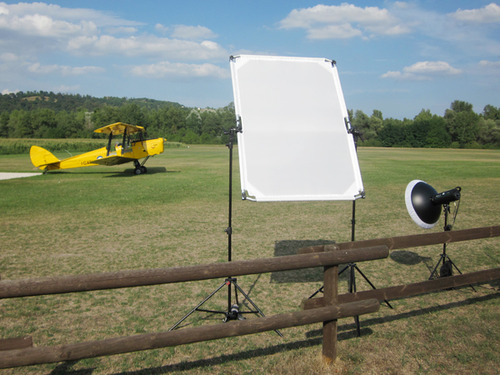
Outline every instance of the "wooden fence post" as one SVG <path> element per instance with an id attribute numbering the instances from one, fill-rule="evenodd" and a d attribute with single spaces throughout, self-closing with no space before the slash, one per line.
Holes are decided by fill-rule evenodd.
<path id="1" fill-rule="evenodd" d="M 329 321 L 323 322 L 323 345 L 322 352 L 324 361 L 330 364 L 336 359 L 337 351 L 337 319 Z M 328 266 L 324 268 L 324 298 L 325 306 L 329 306 L 337 304 L 338 288 L 338 265 Z"/>

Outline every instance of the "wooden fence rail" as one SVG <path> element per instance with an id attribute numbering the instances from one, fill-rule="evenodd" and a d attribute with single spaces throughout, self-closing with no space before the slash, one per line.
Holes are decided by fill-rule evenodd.
<path id="1" fill-rule="evenodd" d="M 333 320 L 340 318 L 378 311 L 380 304 L 376 299 L 368 300 L 345 304 L 325 307 L 306 311 L 301 311 L 240 321 L 230 321 L 225 323 L 171 331 L 113 338 L 95 341 L 49 347 L 38 347 L 5 351 L 0 351 L 0 368 L 6 368 L 46 363 L 50 363 L 132 352 L 186 344 L 223 338 L 237 336 Z"/>
<path id="2" fill-rule="evenodd" d="M 114 272 L 33 279 L 19 280 L 0 280 L 0 298 L 9 298 L 99 290 L 173 283 L 228 277 L 307 268 L 379 259 L 387 257 L 389 253 L 386 245 L 373 247 L 312 254 L 294 255 L 251 260 L 171 268 L 120 271 Z"/>
<path id="3" fill-rule="evenodd" d="M 401 285 L 384 288 L 369 290 L 343 294 L 338 296 L 338 303 L 344 303 L 372 299 L 376 299 L 381 302 L 389 300 L 401 299 L 451 288 L 456 288 L 489 282 L 500 279 L 500 268 L 494 268 L 470 273 L 452 276 L 415 283 Z M 310 309 L 325 306 L 325 302 L 322 296 L 317 298 L 307 299 L 302 302 L 303 309 Z"/>
<path id="4" fill-rule="evenodd" d="M 301 250 L 302 254 L 255 260 L 172 268 L 121 271 L 105 273 L 21 280 L 0 280 L 0 298 L 10 298 L 152 285 L 291 270 L 324 266 L 324 297 L 310 300 L 304 304 L 305 310 L 244 321 L 232 321 L 223 324 L 184 329 L 175 331 L 114 338 L 88 342 L 43 348 L 33 347 L 31 337 L 16 338 L 0 340 L 0 368 L 5 368 L 80 359 L 184 344 L 267 331 L 319 322 L 323 322 L 323 356 L 328 361 L 334 361 L 336 354 L 337 318 L 354 316 L 377 311 L 381 300 L 399 298 L 458 286 L 500 279 L 500 268 L 412 284 L 345 295 L 338 295 L 338 265 L 378 259 L 387 257 L 390 249 L 420 246 L 500 236 L 500 226 L 457 231 L 388 238 L 306 248 Z"/>
<path id="5" fill-rule="evenodd" d="M 464 241 L 500 236 L 500 226 L 491 226 L 489 227 L 482 227 L 469 229 L 431 233 L 385 238 L 374 239 L 341 243 L 337 244 L 316 246 L 306 247 L 299 250 L 301 254 L 321 252 L 335 250 L 344 250 L 385 245 L 391 250 L 414 247 L 427 246 L 431 245 Z"/>

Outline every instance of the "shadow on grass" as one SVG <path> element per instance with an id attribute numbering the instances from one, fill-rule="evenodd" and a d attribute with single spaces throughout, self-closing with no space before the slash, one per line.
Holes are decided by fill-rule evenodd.
<path id="1" fill-rule="evenodd" d="M 442 305 L 429 307 L 410 311 L 392 316 L 387 316 L 363 320 L 360 317 L 360 323 L 361 327 L 371 326 L 395 321 L 442 311 L 464 306 L 470 305 L 494 299 L 500 297 L 500 292 L 484 296 L 471 298 L 461 301 L 453 302 Z M 353 323 L 339 326 L 338 331 L 350 330 L 354 331 L 356 328 L 354 321 Z M 322 330 L 313 330 L 306 333 L 306 337 L 322 336 Z"/>
<path id="2" fill-rule="evenodd" d="M 158 367 L 126 372 L 116 373 L 113 375 L 141 375 L 158 374 L 177 373 L 183 371 L 189 371 L 197 368 L 201 368 L 223 364 L 227 362 L 239 361 L 244 360 L 267 356 L 284 352 L 322 345 L 322 337 L 318 337 L 287 343 L 278 344 L 265 348 L 255 349 L 233 354 L 227 354 L 216 357 L 198 360 L 190 362 L 186 362 Z M 344 332 L 338 334 L 337 338 L 339 341 L 354 338 L 357 334 L 350 332 Z M 374 333 L 368 328 L 361 329 L 361 334 L 365 336 Z"/>
<path id="3" fill-rule="evenodd" d="M 271 283 L 298 283 L 323 282 L 324 276 L 324 270 L 320 267 L 296 270 L 273 272 L 271 275 Z M 275 251 L 274 256 L 277 257 L 297 254 L 299 249 L 306 247 L 328 245 L 335 244 L 335 241 L 318 239 L 320 240 L 289 240 L 277 241 L 275 244 Z M 344 272 L 349 270 L 348 265 L 344 264 L 339 264 L 339 281 L 349 281 L 350 272 Z M 311 293 L 317 294 L 321 288 L 311 291 Z"/>
<path id="4" fill-rule="evenodd" d="M 143 369 L 135 371 L 130 371 L 115 373 L 115 375 L 138 375 L 161 374 L 176 373 L 216 365 L 223 364 L 227 362 L 238 361 L 267 356 L 287 351 L 300 349 L 322 345 L 322 329 L 317 330 L 312 330 L 306 333 L 306 339 L 287 343 L 279 343 L 266 348 L 254 349 L 232 354 L 225 354 L 215 357 L 204 359 L 179 363 L 157 367 Z M 399 320 L 455 308 L 482 302 L 500 297 L 500 291 L 496 293 L 481 297 L 469 298 L 465 300 L 411 311 L 392 316 L 361 320 L 361 337 L 373 334 L 372 326 Z M 68 375 L 89 375 L 93 373 L 93 368 L 84 369 L 72 371 L 71 368 L 77 361 L 61 363 L 49 374 L 54 375 L 70 374 Z M 356 338 L 355 323 L 339 325 L 337 340 L 341 341 Z"/>
<path id="5" fill-rule="evenodd" d="M 102 169 L 88 171 L 90 170 L 64 170 L 50 171 L 45 175 L 102 175 L 106 178 L 127 177 L 131 177 L 135 176 L 135 169 L 130 169 L 110 171 L 104 168 Z M 146 175 L 150 175 L 166 173 L 178 173 L 181 171 L 168 170 L 164 167 L 148 167 Z"/>
<path id="6" fill-rule="evenodd" d="M 432 258 L 428 257 L 423 257 L 418 254 L 419 253 L 403 250 L 391 251 L 389 258 L 400 264 L 409 265 L 416 265 L 420 263 L 424 263 L 428 268 L 431 266 L 428 266 L 429 262 L 432 262 Z"/>
<path id="7" fill-rule="evenodd" d="M 79 361 L 69 361 L 62 363 L 55 367 L 50 373 L 50 375 L 62 375 L 66 374 L 75 375 L 90 375 L 94 372 L 95 368 L 89 368 L 77 370 L 73 370 L 71 369 L 73 365 L 77 363 Z"/>
<path id="8" fill-rule="evenodd" d="M 162 173 L 175 173 L 179 171 L 169 171 L 164 167 L 149 167 L 148 166 L 146 175 L 150 175 Z M 120 177 L 129 177 L 136 176 L 135 173 L 135 169 L 127 169 L 121 172 L 118 171 L 111 175 L 105 177 L 113 177 L 111 178 Z"/>
<path id="9" fill-rule="evenodd" d="M 306 283 L 320 281 L 318 282 L 323 282 L 323 270 L 319 267 L 305 269 L 274 272 L 271 275 L 271 283 Z M 293 255 L 296 255 L 301 248 L 313 246 L 330 245 L 336 243 L 333 241 L 318 239 L 320 240 L 287 240 L 277 241 L 275 245 L 274 257 Z"/>

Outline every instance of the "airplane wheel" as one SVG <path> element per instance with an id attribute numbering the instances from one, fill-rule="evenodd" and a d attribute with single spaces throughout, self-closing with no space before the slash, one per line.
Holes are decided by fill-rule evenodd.
<path id="1" fill-rule="evenodd" d="M 142 173 L 144 174 L 147 173 L 147 168 L 145 166 L 141 166 L 141 168 L 140 168 Z"/>
<path id="2" fill-rule="evenodd" d="M 135 175 L 139 175 L 143 173 L 143 172 L 140 167 L 138 168 L 136 168 L 135 171 Z"/>

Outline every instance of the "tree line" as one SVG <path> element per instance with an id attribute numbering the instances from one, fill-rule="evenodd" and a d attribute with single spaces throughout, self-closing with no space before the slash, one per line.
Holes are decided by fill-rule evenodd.
<path id="1" fill-rule="evenodd" d="M 145 126 L 149 137 L 164 137 L 171 141 L 193 144 L 215 144 L 228 142 L 224 131 L 235 126 L 235 111 L 232 103 L 222 108 L 196 108 L 183 106 L 178 103 L 143 98 L 135 99 L 110 97 L 100 98 L 95 97 L 47 92 L 20 92 L 0 95 L 0 137 L 11 138 L 95 138 L 94 129 L 117 121 Z M 489 105 L 485 106 L 481 114 L 474 113 L 472 104 L 457 100 L 452 103 L 442 116 L 433 114 L 428 110 L 423 110 L 412 119 L 383 118 L 382 111 L 374 110 L 370 117 L 360 110 L 349 110 L 351 125 L 360 135 L 357 143 L 362 146 L 407 147 L 500 148 L 500 108 Z"/>
<path id="2" fill-rule="evenodd" d="M 185 107 L 176 102 L 160 101 L 144 98 L 138 99 L 118 98 L 114 97 L 96 98 L 87 96 L 64 94 L 57 94 L 50 92 L 20 92 L 0 95 L 0 137 L 11 138 L 96 138 L 100 136 L 93 132 L 97 128 L 116 122 L 122 122 L 144 126 L 148 137 L 165 137 L 168 141 L 192 144 L 208 144 L 227 143 L 227 138 L 223 131 L 235 125 L 235 113 L 233 104 L 218 109 Z"/>
<path id="3" fill-rule="evenodd" d="M 445 111 L 444 116 L 433 114 L 428 110 L 423 110 L 412 119 L 406 119 L 401 120 L 390 118 L 384 119 L 380 111 L 374 110 L 371 116 L 368 116 L 361 111 L 349 111 L 352 126 L 360 133 L 361 140 L 360 145 L 390 147 L 474 148 L 500 148 L 500 108 L 490 105 L 486 105 L 482 113 L 478 114 L 474 112 L 472 104 L 458 100 L 451 103 L 450 108 Z"/>

